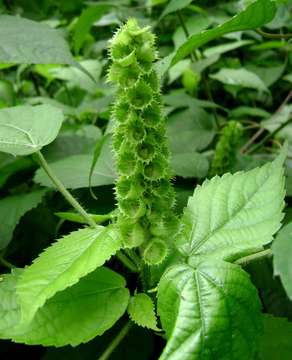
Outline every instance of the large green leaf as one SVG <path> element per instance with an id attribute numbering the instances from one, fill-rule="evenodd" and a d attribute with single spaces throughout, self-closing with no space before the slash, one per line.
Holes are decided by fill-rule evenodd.
<path id="1" fill-rule="evenodd" d="M 75 189 L 89 186 L 89 175 L 91 167 L 93 155 L 75 155 L 49 164 L 54 172 L 66 187 L 69 188 Z M 113 184 L 117 176 L 111 149 L 111 144 L 110 139 L 104 143 L 97 161 L 94 167 L 91 178 L 91 186 L 97 186 Z M 44 169 L 39 169 L 36 174 L 34 181 L 44 186 L 52 187 L 54 186 L 43 170 Z"/>
<path id="2" fill-rule="evenodd" d="M 256 289 L 250 281 L 248 276 L 239 266 L 221 261 L 203 262 L 196 270 L 187 265 L 177 265 L 167 270 L 160 282 L 158 288 L 158 312 L 160 316 L 163 328 L 166 332 L 168 342 L 159 360 L 186 360 L 213 359 L 233 359 L 248 360 L 253 359 L 257 349 L 261 326 L 260 305 Z"/>
<path id="3" fill-rule="evenodd" d="M 30 210 L 36 207 L 41 201 L 45 193 L 44 189 L 30 193 L 18 195 L 10 196 L 4 198 L 0 200 L 0 220 L 1 218 L 0 227 L 0 250 L 4 249 L 9 243 L 12 237 L 14 229 L 23 215 Z"/>
<path id="4" fill-rule="evenodd" d="M 83 342 L 87 342 L 96 336 L 101 335 L 108 329 L 122 316 L 126 309 L 129 301 L 129 292 L 125 287 L 125 281 L 123 277 L 109 269 L 101 267 L 80 280 L 77 284 L 57 294 L 44 305 L 36 314 L 32 321 L 28 324 L 22 325 L 19 323 L 20 319 L 20 309 L 15 291 L 16 277 L 9 275 L 5 275 L 0 285 L 0 338 L 7 339 L 32 345 L 38 344 L 46 346 L 58 346 L 70 345 L 75 346 Z"/>
<path id="5" fill-rule="evenodd" d="M 208 75 L 213 79 L 220 81 L 224 84 L 254 89 L 261 91 L 269 91 L 265 84 L 258 75 L 254 73 L 243 68 L 235 69 L 221 68 L 217 73 Z"/>
<path id="6" fill-rule="evenodd" d="M 96 229 L 86 228 L 73 232 L 59 240 L 50 247 L 45 250 L 30 266 L 26 268 L 21 276 L 17 285 L 17 293 L 19 298 L 22 314 L 22 319 L 23 323 L 30 321 L 38 309 L 43 306 L 45 302 L 58 292 L 63 290 L 77 283 L 81 277 L 83 277 L 105 263 L 121 246 L 119 238 L 114 229 L 107 227 L 98 226 Z"/>
<path id="7" fill-rule="evenodd" d="M 6 182 L 9 178 L 11 176 L 15 173 L 22 170 L 25 170 L 35 165 L 34 161 L 29 157 L 16 157 L 6 153 L 0 152 L 0 187 L 2 187 Z"/>
<path id="8" fill-rule="evenodd" d="M 286 145 L 284 150 L 276 160 L 263 166 L 244 173 L 239 172 L 232 175 L 228 173 L 220 177 L 216 176 L 210 180 L 206 180 L 201 186 L 197 186 L 193 196 L 188 200 L 188 204 L 182 219 L 182 229 L 177 241 L 177 245 L 181 253 L 190 258 L 189 261 L 193 264 L 197 264 L 207 258 L 235 259 L 242 253 L 247 253 L 261 247 L 271 241 L 274 233 L 279 229 L 283 216 L 282 211 L 284 204 L 284 188 L 283 163 L 287 149 Z"/>
<path id="9" fill-rule="evenodd" d="M 63 116 L 62 111 L 50 105 L 40 105 L 36 106 L 22 106 L 0 109 L 0 151 L 13 154 L 14 155 L 26 155 L 31 154 L 39 150 L 44 146 L 52 142 L 57 136 L 63 121 Z"/>
<path id="10" fill-rule="evenodd" d="M 159 74 L 162 75 L 168 68 L 187 56 L 193 51 L 199 47 L 227 33 L 259 28 L 260 27 L 271 21 L 274 17 L 276 13 L 276 6 L 273 0 L 257 0 L 251 4 L 244 10 L 229 20 L 221 24 L 216 27 L 191 36 L 175 51 L 160 61 L 158 66 L 157 66 Z"/>
<path id="11" fill-rule="evenodd" d="M 260 343 L 260 354 L 259 358 L 262 360 L 291 360 L 292 356 L 292 323 L 287 321 L 287 319 L 283 318 L 279 318 L 268 315 L 264 315 L 264 333 Z"/>
<path id="12" fill-rule="evenodd" d="M 74 66 L 75 62 L 72 56 L 68 45 L 60 32 L 52 28 L 47 25 L 19 17 L 6 15 L 0 15 L 0 41 L 1 45 L 0 52 L 0 62 L 4 63 L 25 64 L 36 64 L 40 63 L 45 64 L 70 64 Z"/>
<path id="13" fill-rule="evenodd" d="M 285 226 L 280 230 L 275 239 L 272 246 L 273 255 L 274 255 L 273 261 L 274 265 L 274 274 L 280 276 L 283 285 L 290 299 L 292 300 L 292 260 L 291 262 L 292 256 L 292 224 L 291 222 Z"/>
<path id="14" fill-rule="evenodd" d="M 73 40 L 75 53 L 78 53 L 87 36 L 90 29 L 93 23 L 101 18 L 112 6 L 111 4 L 107 4 L 98 4 L 94 6 L 90 6 L 83 11 L 78 19 L 73 31 Z"/>
<path id="15" fill-rule="evenodd" d="M 137 293 L 131 298 L 128 309 L 128 312 L 131 319 L 133 321 L 140 326 L 155 330 L 159 330 L 157 327 L 157 321 L 153 302 L 151 298 L 147 294 L 143 293 Z"/>

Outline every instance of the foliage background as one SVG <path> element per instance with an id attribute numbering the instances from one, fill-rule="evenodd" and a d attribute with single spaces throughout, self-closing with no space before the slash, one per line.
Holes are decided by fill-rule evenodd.
<path id="1" fill-rule="evenodd" d="M 115 208 L 113 189 L 116 173 L 110 146 L 113 125 L 110 118 L 114 89 L 105 80 L 108 66 L 107 44 L 113 33 L 128 17 L 136 17 L 141 24 L 151 26 L 156 34 L 160 58 L 166 56 L 186 40 L 186 33 L 193 34 L 220 24 L 239 11 L 250 1 L 181 1 L 186 6 L 177 12 L 166 13 L 167 0 L 140 0 L 98 1 L 10 0 L 0 2 L 0 13 L 17 15 L 45 23 L 61 32 L 69 43 L 76 60 L 95 79 L 95 83 L 76 67 L 64 65 L 0 65 L 0 108 L 24 104 L 53 104 L 64 111 L 66 118 L 58 138 L 44 150 L 44 154 L 66 186 L 74 190 L 74 194 L 91 213 L 105 214 Z M 252 168 L 272 158 L 284 139 L 289 141 L 289 154 L 286 162 L 287 190 L 285 223 L 291 221 L 292 171 L 292 127 L 291 122 L 292 44 L 289 39 L 267 38 L 254 30 L 227 34 L 195 51 L 192 55 L 171 67 L 163 79 L 163 94 L 169 139 L 172 155 L 172 163 L 177 202 L 176 211 L 180 214 L 195 186 L 211 175 Z M 0 152 L 0 219 L 0 247 L 3 258 L 20 267 L 29 263 L 58 236 L 78 228 L 78 224 L 60 220 L 54 213 L 70 210 L 60 194 L 52 191 L 50 182 L 31 156 L 17 158 Z M 3 359 L 27 355 L 32 359 L 91 359 L 101 353 L 112 333 L 120 327 L 120 322 L 102 337 L 76 348 L 49 349 L 22 346 L 1 340 L 0 355 Z M 266 312 L 292 320 L 292 307 L 278 279 L 274 277 L 271 262 L 266 260 L 249 266 L 249 271 L 259 291 Z M 163 344 L 163 340 L 136 326 L 111 358 L 134 358 L 144 359 L 157 358 Z M 292 33 L 292 1 L 278 1 L 278 9 L 274 20 L 263 28 L 265 32 L 276 34 Z M 39 183 L 49 190 L 34 199 L 29 198 L 20 205 L 19 198 L 39 188 Z M 89 181 L 89 174 L 94 152 L 101 150 Z M 233 131 L 224 133 L 224 128 L 232 123 L 240 128 L 239 135 Z M 117 271 L 122 265 L 113 261 L 110 266 Z M 266 352 L 271 356 L 273 349 Z"/>

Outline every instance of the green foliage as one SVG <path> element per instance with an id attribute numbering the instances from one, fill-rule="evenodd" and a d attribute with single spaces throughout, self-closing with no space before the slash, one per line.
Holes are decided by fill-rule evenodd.
<path id="1" fill-rule="evenodd" d="M 24 214 L 37 206 L 41 202 L 46 190 L 39 190 L 30 193 L 18 195 L 9 196 L 0 200 L 0 217 L 2 220 L 0 224 L 0 250 L 3 250 L 8 245 L 12 238 L 13 232 L 15 228 Z"/>
<path id="2" fill-rule="evenodd" d="M 283 318 L 277 318 L 266 314 L 263 318 L 264 328 L 264 332 L 263 336 L 261 340 L 259 356 L 260 360 L 273 360 L 277 359 L 286 360 L 290 360 L 292 352 L 292 344 L 291 340 L 292 336 L 292 323 Z"/>
<path id="3" fill-rule="evenodd" d="M 172 231 L 172 225 L 175 221 L 172 211 L 174 203 L 174 193 L 170 183 L 169 155 L 165 137 L 165 126 L 161 111 L 161 102 L 159 90 L 159 82 L 152 65 L 156 57 L 154 45 L 155 39 L 147 27 L 139 28 L 135 19 L 130 19 L 115 35 L 110 44 L 110 51 L 112 63 L 108 76 L 110 81 L 117 83 L 118 87 L 118 95 L 113 114 L 116 125 L 113 144 L 116 155 L 119 177 L 116 186 L 116 192 L 120 213 L 117 221 L 123 240 L 124 245 L 128 247 L 144 246 L 144 261 L 150 265 L 162 262 L 167 254 L 167 247 L 166 243 Z"/>
<path id="4" fill-rule="evenodd" d="M 219 25 L 216 27 L 198 34 L 193 35 L 189 38 L 172 54 L 168 58 L 162 59 L 163 63 L 159 72 L 162 75 L 164 71 L 166 71 L 170 64 L 174 65 L 175 63 L 184 58 L 197 48 L 227 33 L 251 29 L 255 29 L 264 25 L 269 22 L 274 18 L 276 11 L 276 6 L 272 0 L 256 0 L 240 13 L 224 23 Z"/>
<path id="5" fill-rule="evenodd" d="M 4 15 L 0 15 L 0 40 L 1 44 L 0 57 L 0 62 L 4 63 L 23 64 L 70 64 L 74 66 L 75 62 L 71 54 L 67 43 L 60 33 L 56 30 L 51 28 L 47 25 L 19 17 Z"/>
<path id="6" fill-rule="evenodd" d="M 209 176 L 222 175 L 226 172 L 230 171 L 235 161 L 238 144 L 241 138 L 242 132 L 242 126 L 240 122 L 234 121 L 229 121 L 224 127 L 221 134 L 218 142 L 216 146 L 214 156 L 212 160 Z"/>
<path id="7" fill-rule="evenodd" d="M 290 238 L 292 179 L 291 72 L 291 1 L 253 0 L 227 2 L 222 0 L 172 1 L 163 0 L 95 2 L 42 0 L 0 2 L 0 132 L 0 271 L 0 358 L 19 358 L 19 351 L 30 358 L 90 360 L 121 359 L 160 359 L 196 360 L 227 359 L 291 359 L 291 303 Z M 284 171 L 287 176 L 286 215 L 282 214 L 284 201 Z M 39 190 L 39 184 L 51 190 Z M 287 139 L 289 144 L 278 150 Z M 17 345 L 12 342 L 41 346 Z M 69 48 L 73 49 L 76 59 L 71 55 Z M 281 230 L 281 221 L 288 225 Z"/>
<path id="8" fill-rule="evenodd" d="M 22 314 L 22 322 L 27 323 L 31 320 L 39 308 L 43 306 L 47 300 L 51 298 L 57 293 L 77 283 L 81 277 L 83 277 L 105 263 L 107 260 L 119 250 L 121 246 L 120 241 L 115 231 L 110 228 L 105 228 L 100 226 L 95 229 L 85 228 L 72 233 L 64 237 L 45 250 L 32 264 L 24 270 L 17 284 L 17 292 Z"/>
<path id="9" fill-rule="evenodd" d="M 5 318 L 5 327 L 0 329 L 0 339 L 11 338 L 15 341 L 32 345 L 37 344 L 60 347 L 68 344 L 75 346 L 81 343 L 86 342 L 98 335 L 101 335 L 108 329 L 122 316 L 126 309 L 129 301 L 129 293 L 125 286 L 125 281 L 123 277 L 109 269 L 104 267 L 100 267 L 77 283 L 64 291 L 58 293 L 41 308 L 30 323 L 24 324 L 20 323 L 20 308 L 15 291 L 15 286 L 17 286 L 17 276 L 10 275 L 1 282 L 0 287 L 3 293 L 1 313 L 1 319 Z"/>
<path id="10" fill-rule="evenodd" d="M 137 293 L 131 298 L 128 309 L 128 312 L 131 319 L 133 321 L 139 325 L 153 330 L 158 331 L 157 325 L 157 321 L 153 302 L 151 298 L 147 294 L 143 293 Z"/>
<path id="11" fill-rule="evenodd" d="M 184 360 L 210 358 L 223 359 L 228 353 L 228 358 L 236 358 L 244 360 L 253 359 L 256 353 L 261 329 L 261 322 L 260 305 L 255 287 L 251 283 L 247 274 L 238 266 L 219 261 L 204 262 L 195 269 L 187 265 L 177 265 L 167 270 L 160 281 L 158 291 L 158 312 L 167 336 L 168 342 L 160 358 L 170 360 L 179 359 Z"/>
<path id="12" fill-rule="evenodd" d="M 1 131 L 0 144 L 0 151 L 9 153 L 15 155 L 26 155 L 31 154 L 39 150 L 44 146 L 52 142 L 57 136 L 63 121 L 63 115 L 61 111 L 49 105 L 40 105 L 35 107 L 29 106 L 22 106 L 4 109 L 0 109 L 0 127 Z"/>
<path id="13" fill-rule="evenodd" d="M 280 276 L 282 282 L 287 294 L 290 299 L 292 299 L 292 285 L 291 281 L 292 265 L 291 259 L 292 249 L 292 224 L 290 223 L 281 229 L 277 235 L 272 247 L 273 254 L 274 256 L 273 260 L 274 264 L 274 274 Z"/>
<path id="14" fill-rule="evenodd" d="M 189 198 L 187 207 L 181 221 L 181 229 L 176 241 L 176 245 L 182 254 L 189 259 L 189 263 L 195 266 L 205 259 L 235 259 L 244 253 L 253 252 L 272 241 L 272 237 L 280 227 L 283 216 L 284 197 L 285 193 L 284 188 L 283 163 L 285 155 L 285 149 L 280 156 L 273 162 L 245 173 L 239 172 L 233 175 L 228 173 L 220 177 L 216 176 L 210 180 L 206 180 L 201 186 L 197 186 L 193 196 Z"/>

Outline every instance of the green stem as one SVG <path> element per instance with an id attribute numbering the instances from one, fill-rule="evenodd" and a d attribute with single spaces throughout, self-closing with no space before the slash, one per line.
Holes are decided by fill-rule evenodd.
<path id="1" fill-rule="evenodd" d="M 97 226 L 95 222 L 80 204 L 71 194 L 65 187 L 62 182 L 58 179 L 45 159 L 40 151 L 36 152 L 36 154 L 38 157 L 40 164 L 48 176 L 54 184 L 56 187 L 64 197 L 81 216 L 85 219 L 89 226 L 96 228 Z"/>
<path id="2" fill-rule="evenodd" d="M 102 355 L 97 359 L 100 360 L 105 360 L 109 359 L 109 358 L 112 353 L 118 346 L 124 338 L 128 333 L 132 326 L 132 325 L 131 321 L 128 321 L 109 345 Z"/>
<path id="3" fill-rule="evenodd" d="M 139 273 L 139 269 L 137 268 L 136 264 L 131 261 L 125 254 L 120 251 L 116 253 L 117 258 L 122 262 L 125 267 L 126 267 L 131 271 L 135 273 Z"/>
<path id="4" fill-rule="evenodd" d="M 137 267 L 139 270 L 142 266 L 142 265 L 140 257 L 136 254 L 135 250 L 131 249 L 126 249 L 126 252 L 128 256 Z"/>
<path id="5" fill-rule="evenodd" d="M 257 33 L 266 38 L 275 39 L 288 39 L 292 38 L 292 33 L 282 34 L 277 34 L 269 33 L 265 32 L 259 28 L 256 31 Z"/>
<path id="6" fill-rule="evenodd" d="M 240 265 L 245 265 L 251 262 L 256 261 L 257 261 L 263 258 L 272 256 L 272 252 L 271 249 L 266 249 L 250 255 L 238 259 L 233 263 Z"/>
<path id="7" fill-rule="evenodd" d="M 11 269 L 15 268 L 15 266 L 6 260 L 1 256 L 0 257 L 0 263 L 5 267 L 9 269 Z"/>

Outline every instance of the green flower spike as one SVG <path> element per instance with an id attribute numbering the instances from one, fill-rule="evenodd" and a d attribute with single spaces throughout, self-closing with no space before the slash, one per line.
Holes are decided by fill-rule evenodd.
<path id="1" fill-rule="evenodd" d="M 122 238 L 124 246 L 129 248 L 140 246 L 144 261 L 150 265 L 156 265 L 162 262 L 167 255 L 170 236 L 176 223 L 176 219 L 173 213 L 174 199 L 174 191 L 171 185 L 171 173 L 169 165 L 169 155 L 165 131 L 165 121 L 161 113 L 160 84 L 152 63 L 157 59 L 155 47 L 155 38 L 148 27 L 140 28 L 135 19 L 130 19 L 115 35 L 111 41 L 109 52 L 112 63 L 108 75 L 109 81 L 117 84 L 117 96 L 113 111 L 113 117 L 116 124 L 113 143 L 119 176 L 116 186 L 116 195 L 119 211 L 117 222 Z"/>

